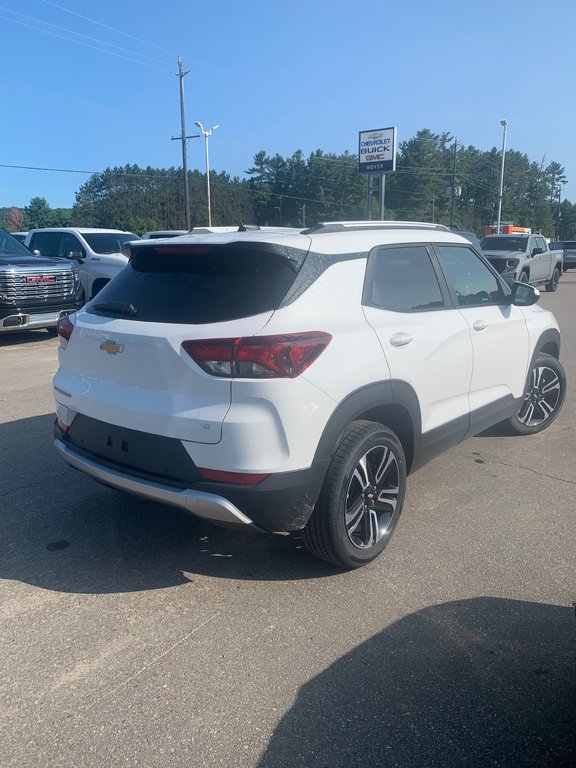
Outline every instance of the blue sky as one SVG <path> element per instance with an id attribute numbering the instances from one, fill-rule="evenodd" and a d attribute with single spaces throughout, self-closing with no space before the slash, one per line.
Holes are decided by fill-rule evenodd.
<path id="1" fill-rule="evenodd" d="M 460 142 L 486 150 L 502 144 L 501 117 L 508 120 L 508 146 L 539 162 L 557 161 L 565 167 L 569 182 L 562 195 L 576 203 L 576 124 L 574 32 L 576 25 L 576 0 L 459 0 L 406 0 L 402 3 L 367 0 L 356 3 L 339 0 L 243 0 L 175 0 L 171 3 L 127 0 L 0 0 L 1 47 L 0 205 L 26 206 L 32 196 L 44 196 L 53 207 L 72 206 L 76 191 L 90 174 L 11 169 L 5 165 L 93 171 L 127 163 L 155 167 L 181 166 L 180 142 L 169 140 L 180 133 L 177 55 L 190 72 L 185 79 L 187 133 L 195 133 L 194 119 L 208 125 L 221 124 L 210 140 L 211 168 L 241 176 L 251 165 L 256 151 L 286 156 L 295 151 L 357 152 L 358 130 L 397 125 L 399 141 L 410 138 L 420 128 L 451 132 Z M 204 170 L 203 142 L 197 138 L 189 142 L 189 167 Z"/>

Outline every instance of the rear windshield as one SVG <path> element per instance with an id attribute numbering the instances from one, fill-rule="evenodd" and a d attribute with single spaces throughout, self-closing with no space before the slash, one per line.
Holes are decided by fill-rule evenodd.
<path id="1" fill-rule="evenodd" d="M 564 241 L 563 246 L 564 249 L 569 250 L 575 250 L 576 248 L 576 241 Z"/>
<path id="2" fill-rule="evenodd" d="M 137 235 L 130 233 L 83 233 L 83 237 L 94 252 L 100 254 L 110 254 L 119 253 L 127 242 L 141 239 Z"/>
<path id="3" fill-rule="evenodd" d="M 250 243 L 236 243 L 227 245 L 203 246 L 169 245 L 135 248 L 128 264 L 87 306 L 87 312 L 99 315 L 124 317 L 137 321 L 192 324 L 216 323 L 245 317 L 276 309 L 294 280 L 306 256 L 306 251 L 275 246 Z"/>

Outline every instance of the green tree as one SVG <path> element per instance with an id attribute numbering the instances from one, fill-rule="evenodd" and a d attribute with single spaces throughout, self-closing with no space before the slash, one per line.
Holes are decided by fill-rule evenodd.
<path id="1" fill-rule="evenodd" d="M 50 227 L 54 225 L 54 213 L 46 199 L 42 197 L 35 197 L 30 200 L 29 205 L 24 208 L 24 225 L 26 229 L 40 228 L 45 227 Z"/>

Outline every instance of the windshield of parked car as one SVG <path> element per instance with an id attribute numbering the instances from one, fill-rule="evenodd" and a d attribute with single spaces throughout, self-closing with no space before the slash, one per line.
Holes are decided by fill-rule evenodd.
<path id="1" fill-rule="evenodd" d="M 576 241 L 564 241 L 563 244 L 563 248 L 566 250 L 576 250 Z"/>
<path id="2" fill-rule="evenodd" d="M 131 233 L 83 233 L 83 237 L 94 252 L 100 254 L 108 254 L 119 253 L 127 242 L 141 239 L 140 237 Z"/>
<path id="3" fill-rule="evenodd" d="M 502 236 L 486 236 L 480 242 L 483 250 L 494 250 L 518 252 L 525 252 L 527 245 L 527 237 L 523 236 L 514 237 Z"/>
<path id="4" fill-rule="evenodd" d="M 31 252 L 16 239 L 6 232 L 0 230 L 0 257 L 9 255 L 19 257 L 25 257 L 28 259 L 32 256 Z"/>

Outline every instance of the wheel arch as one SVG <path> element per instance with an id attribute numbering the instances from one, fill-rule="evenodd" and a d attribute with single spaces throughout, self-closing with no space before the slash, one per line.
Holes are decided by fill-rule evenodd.
<path id="1" fill-rule="evenodd" d="M 531 366 L 538 354 L 548 354 L 559 360 L 560 355 L 561 339 L 559 331 L 556 329 L 551 328 L 543 332 L 536 343 L 532 357 Z"/>
<path id="2" fill-rule="evenodd" d="M 110 278 L 106 277 L 100 277 L 102 278 L 97 278 L 92 282 L 91 289 L 90 294 L 91 292 L 91 298 L 93 298 L 104 288 L 106 284 L 110 282 Z"/>
<path id="3" fill-rule="evenodd" d="M 346 429 L 353 421 L 362 420 L 372 421 L 383 425 L 394 431 L 401 443 L 405 456 L 408 473 L 414 461 L 414 454 L 421 428 L 421 419 L 419 403 L 416 393 L 407 383 L 399 381 L 385 381 L 372 384 L 355 391 L 339 404 L 326 426 L 319 442 L 314 461 L 330 460 Z"/>

